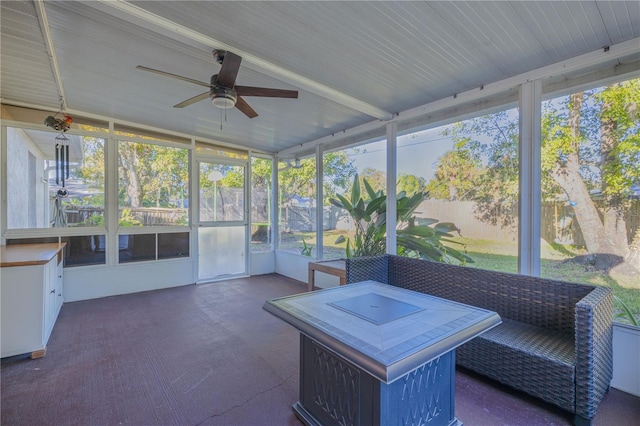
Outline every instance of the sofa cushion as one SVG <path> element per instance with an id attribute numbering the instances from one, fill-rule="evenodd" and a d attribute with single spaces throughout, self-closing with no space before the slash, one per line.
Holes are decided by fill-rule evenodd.
<path id="1" fill-rule="evenodd" d="M 503 323 L 479 336 L 457 349 L 456 355 L 458 364 L 510 386 L 526 392 L 570 411 L 574 411 L 575 403 L 575 361 L 574 336 L 503 318 Z"/>

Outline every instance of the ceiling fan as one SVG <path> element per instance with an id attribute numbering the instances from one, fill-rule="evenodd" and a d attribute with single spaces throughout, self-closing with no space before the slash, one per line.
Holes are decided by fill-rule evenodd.
<path id="1" fill-rule="evenodd" d="M 231 52 L 217 49 L 212 52 L 215 59 L 221 66 L 219 73 L 211 76 L 210 84 L 189 78 L 139 65 L 135 68 L 142 70 L 185 81 L 209 88 L 207 92 L 200 94 L 175 105 L 174 108 L 182 108 L 205 99 L 210 98 L 214 106 L 224 109 L 235 107 L 248 117 L 253 118 L 259 115 L 241 96 L 250 96 L 284 98 L 298 98 L 298 91 L 248 86 L 239 86 L 235 84 L 242 58 Z"/>

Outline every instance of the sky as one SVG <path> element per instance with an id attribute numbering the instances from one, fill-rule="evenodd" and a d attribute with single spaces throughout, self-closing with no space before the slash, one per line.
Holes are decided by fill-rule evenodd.
<path id="1" fill-rule="evenodd" d="M 438 160 L 447 152 L 453 149 L 453 140 L 449 137 L 440 134 L 452 124 L 447 124 L 434 128 L 415 132 L 404 135 L 398 136 L 397 164 L 398 174 L 403 173 L 423 177 L 428 183 L 434 176 Z M 361 173 L 365 168 L 369 167 L 379 170 L 386 171 L 386 139 L 382 139 L 347 151 L 353 160 L 358 172 Z M 511 120 L 518 120 L 518 113 L 517 108 L 509 108 L 507 112 Z M 475 134 L 474 138 L 483 142 L 491 143 L 490 136 Z"/>
<path id="2" fill-rule="evenodd" d="M 441 136 L 442 127 L 421 131 L 398 137 L 398 174 L 403 173 L 425 178 L 427 182 L 433 177 L 437 161 L 443 154 L 452 149 L 453 145 L 451 138 Z M 366 168 L 370 167 L 378 170 L 386 171 L 386 139 L 360 146 L 356 149 L 347 150 L 359 174 Z"/>

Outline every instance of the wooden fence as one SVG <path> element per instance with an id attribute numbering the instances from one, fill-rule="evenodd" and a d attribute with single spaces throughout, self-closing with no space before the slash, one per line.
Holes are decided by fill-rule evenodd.
<path id="1" fill-rule="evenodd" d="M 187 219 L 188 209 L 176 208 L 127 208 L 131 213 L 131 217 L 140 222 L 142 226 L 174 225 L 180 224 Z M 67 223 L 68 226 L 77 226 L 81 224 L 85 226 L 99 225 L 102 223 L 89 223 L 89 219 L 93 216 L 104 216 L 104 208 L 77 206 L 73 206 L 66 209 Z M 122 214 L 122 208 L 119 213 Z"/>

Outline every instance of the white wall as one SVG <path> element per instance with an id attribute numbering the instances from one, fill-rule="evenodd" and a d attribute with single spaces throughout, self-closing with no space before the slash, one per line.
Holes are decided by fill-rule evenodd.
<path id="1" fill-rule="evenodd" d="M 640 397 L 640 328 L 615 324 L 613 331 L 613 356 L 614 358 L 612 387 Z"/>
<path id="2" fill-rule="evenodd" d="M 7 158 L 13 159 L 6 164 L 10 166 L 7 170 L 7 200 L 7 223 L 9 228 L 25 228 L 29 227 L 28 216 L 29 195 L 28 156 L 32 143 L 22 130 L 13 128 L 7 128 Z"/>
<path id="3" fill-rule="evenodd" d="M 144 262 L 139 262 L 111 267 L 105 266 L 69 267 L 64 269 L 64 302 L 69 302 L 144 291 L 181 286 L 195 283 L 193 259 L 173 259 L 164 261 Z"/>
<path id="4" fill-rule="evenodd" d="M 283 251 L 276 250 L 276 259 L 275 272 L 282 275 L 307 283 L 308 283 L 308 263 L 316 260 L 309 257 Z M 323 273 L 316 272 L 315 279 L 315 287 L 325 288 L 339 285 L 339 277 Z"/>
<path id="5" fill-rule="evenodd" d="M 311 259 L 304 256 L 277 250 L 275 252 L 275 269 L 276 273 L 298 280 L 306 283 L 308 279 L 308 263 Z"/>
<path id="6" fill-rule="evenodd" d="M 168 260 L 148 262 L 135 262 L 111 267 L 102 265 L 75 267 L 65 267 L 64 272 L 64 298 L 66 302 L 76 301 L 151 290 L 187 285 L 195 283 L 196 279 L 194 268 L 195 259 L 168 259 Z M 275 272 L 275 253 L 271 252 L 251 253 L 251 260 L 250 275 L 260 275 Z"/>
<path id="7" fill-rule="evenodd" d="M 275 272 L 275 253 L 272 249 L 272 251 L 260 252 L 252 252 L 250 255 L 250 268 L 249 275 L 261 275 Z"/>
<path id="8" fill-rule="evenodd" d="M 37 228 L 48 227 L 48 195 L 45 190 L 45 186 L 42 182 L 44 175 L 44 158 L 42 153 L 22 129 L 7 127 L 7 157 L 12 159 L 7 164 L 7 225 L 9 229 L 37 227 Z M 36 209 L 31 213 L 35 215 L 35 224 L 29 224 L 29 201 L 31 197 L 35 197 Z M 36 158 L 36 171 L 29 169 L 29 152 Z M 35 172 L 35 188 L 29 182 L 30 172 Z M 52 150 L 54 143 L 52 135 Z"/>

